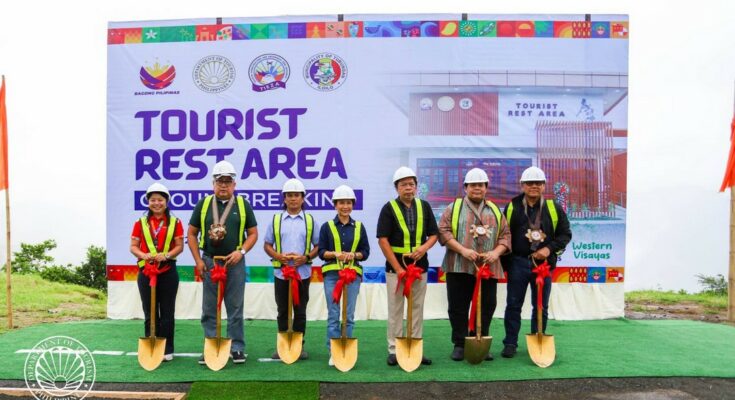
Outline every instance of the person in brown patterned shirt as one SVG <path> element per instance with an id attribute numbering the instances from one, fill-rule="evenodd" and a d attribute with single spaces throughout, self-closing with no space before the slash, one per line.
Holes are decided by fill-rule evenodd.
<path id="1" fill-rule="evenodd" d="M 500 256 L 511 250 L 511 236 L 507 221 L 495 204 L 485 199 L 489 181 L 486 173 L 482 169 L 475 168 L 467 172 L 464 180 L 465 196 L 456 200 L 445 209 L 439 221 L 439 240 L 441 245 L 446 246 L 446 253 L 441 267 L 445 271 L 448 302 L 448 312 L 452 330 L 451 340 L 454 346 L 451 358 L 456 361 L 464 360 L 464 345 L 465 337 L 475 335 L 474 329 L 468 329 L 468 319 L 476 278 L 476 265 L 488 264 L 492 274 L 489 279 L 483 279 L 481 283 L 481 335 L 487 336 L 492 316 L 495 310 L 498 279 L 504 275 L 499 260 Z M 493 360 L 493 354 L 489 351 L 486 360 Z"/>

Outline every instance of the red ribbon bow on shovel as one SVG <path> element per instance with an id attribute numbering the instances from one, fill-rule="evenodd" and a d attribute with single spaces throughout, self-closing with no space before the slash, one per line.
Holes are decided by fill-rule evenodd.
<path id="1" fill-rule="evenodd" d="M 477 302 L 481 299 L 478 299 L 478 292 L 481 284 L 481 280 L 486 280 L 493 277 L 493 273 L 492 273 L 488 264 L 484 264 L 477 268 L 476 281 L 473 294 L 471 306 L 470 316 L 468 324 L 468 329 L 473 332 L 476 328 L 475 322 L 476 318 Z"/>
<path id="2" fill-rule="evenodd" d="M 401 281 L 404 281 L 403 293 L 405 297 L 409 297 L 414 281 L 423 279 L 421 277 L 423 270 L 417 266 L 413 263 L 406 266 L 403 272 L 399 273 L 398 278 L 398 283 L 396 287 L 396 293 L 398 293 Z"/>
<path id="3" fill-rule="evenodd" d="M 539 265 L 535 265 L 535 260 L 533 261 L 535 268 L 532 269 L 532 273 L 536 274 L 536 278 L 535 280 L 540 292 L 537 299 L 537 306 L 540 310 L 542 307 L 542 296 L 544 284 L 544 279 L 550 275 L 550 266 L 547 260 L 543 260 L 545 261 Z"/>
<path id="4" fill-rule="evenodd" d="M 223 286 L 226 286 L 227 276 L 227 272 L 226 267 L 215 263 L 213 268 L 210 270 L 210 274 L 211 280 L 214 284 L 218 284 L 221 282 Z M 219 294 L 218 301 L 218 308 L 220 308 L 224 295 L 224 290 L 221 290 Z"/>
<path id="5" fill-rule="evenodd" d="M 339 270 L 339 279 L 334 289 L 332 299 L 334 304 L 339 303 L 342 294 L 342 290 L 344 289 L 356 279 L 357 275 L 356 271 L 351 268 L 347 267 Z"/>
<path id="6" fill-rule="evenodd" d="M 143 271 L 144 275 L 149 278 L 149 286 L 153 287 L 157 286 L 157 276 L 171 269 L 169 264 L 164 267 L 159 269 L 159 263 L 154 261 L 148 261 L 145 265 Z"/>
<path id="7" fill-rule="evenodd" d="M 295 267 L 291 266 L 282 266 L 281 271 L 285 280 L 290 280 L 290 289 L 292 293 L 293 300 L 293 304 L 297 306 L 300 304 L 299 292 L 298 287 L 301 281 L 301 278 L 297 271 Z"/>

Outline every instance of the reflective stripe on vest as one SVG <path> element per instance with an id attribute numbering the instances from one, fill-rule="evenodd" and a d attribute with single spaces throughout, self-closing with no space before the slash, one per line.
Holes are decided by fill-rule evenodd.
<path id="1" fill-rule="evenodd" d="M 552 220 L 552 224 L 553 232 L 555 233 L 558 221 L 558 215 L 553 200 L 548 199 L 550 200 L 546 200 L 547 208 L 549 212 L 549 214 Z"/>
<path id="2" fill-rule="evenodd" d="M 556 208 L 553 200 L 547 198 L 546 202 L 547 208 L 552 221 L 552 227 L 554 234 L 558 223 L 558 216 Z M 506 210 L 506 218 L 509 224 L 514 208 L 512 200 L 508 206 Z"/>
<path id="3" fill-rule="evenodd" d="M 414 199 L 415 209 L 417 214 L 415 240 L 413 248 L 411 245 L 411 240 L 408 226 L 396 200 L 395 199 L 390 201 L 391 206 L 398 223 L 403 233 L 403 247 L 395 246 L 391 246 L 391 248 L 395 253 L 404 254 L 411 253 L 416 248 L 421 245 L 421 241 L 423 236 L 424 221 L 423 220 L 423 206 L 420 199 Z"/>
<path id="4" fill-rule="evenodd" d="M 339 233 L 333 220 L 329 220 L 327 223 L 331 232 L 335 248 L 334 252 L 341 252 L 341 242 Z M 361 222 L 355 220 L 355 232 L 350 252 L 355 252 L 360 240 L 361 234 Z M 335 270 L 337 271 L 340 269 L 336 262 L 337 261 L 322 266 L 322 273 Z M 350 268 L 355 270 L 358 274 L 362 275 L 362 267 L 355 265 Z"/>
<path id="5" fill-rule="evenodd" d="M 140 218 L 141 227 L 146 245 L 150 253 L 155 256 L 158 252 L 153 240 L 148 223 L 148 218 L 145 217 Z M 169 249 L 174 237 L 176 221 L 177 221 L 176 217 L 171 216 L 170 219 L 164 244 L 163 253 L 168 253 Z M 139 260 L 137 264 L 140 268 L 145 266 L 145 260 Z M 171 259 L 175 261 L 175 258 Z"/>
<path id="6" fill-rule="evenodd" d="M 281 221 L 282 213 L 277 213 L 274 217 L 273 223 L 275 252 L 281 253 Z M 313 217 L 309 214 L 305 213 L 306 237 L 305 247 L 304 254 L 307 258 L 310 251 L 310 247 L 311 239 L 313 231 Z M 271 260 L 274 267 L 279 268 L 281 267 L 281 263 L 275 260 Z"/>
<path id="7" fill-rule="evenodd" d="M 463 197 L 455 200 L 452 211 L 452 217 L 451 221 L 452 231 L 455 241 L 457 238 L 457 234 L 459 222 L 459 216 L 463 202 Z M 486 200 L 486 205 L 491 208 L 496 220 L 496 240 L 501 228 L 501 221 L 502 215 L 498 207 L 490 200 Z"/>
<path id="8" fill-rule="evenodd" d="M 199 242 L 199 247 L 204 249 L 204 242 L 207 228 L 205 225 L 206 215 L 214 195 L 209 195 L 204 200 L 200 216 L 200 225 L 201 227 L 200 232 L 201 234 Z M 240 196 L 236 195 L 237 203 L 240 216 L 239 234 L 238 243 L 238 249 L 242 248 L 243 240 L 243 236 L 245 231 L 246 215 L 244 199 Z"/>

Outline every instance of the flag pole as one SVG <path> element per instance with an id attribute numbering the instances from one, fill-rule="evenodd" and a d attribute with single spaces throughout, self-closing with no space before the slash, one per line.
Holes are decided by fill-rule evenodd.
<path id="1" fill-rule="evenodd" d="M 8 323 L 8 330 L 13 328 L 12 299 L 11 292 L 11 246 L 10 213 L 10 206 L 9 187 L 5 189 L 6 211 L 6 250 L 7 254 L 6 269 L 7 307 Z"/>
<path id="2" fill-rule="evenodd" d="M 10 208 L 9 185 L 7 181 L 8 172 L 7 171 L 8 158 L 7 139 L 3 145 L 3 158 L 2 162 L 5 163 L 4 173 L 6 174 L 5 185 L 6 215 L 6 253 L 7 257 L 6 266 L 6 295 L 7 309 L 8 329 L 12 331 L 13 325 L 12 294 L 11 275 L 11 247 L 10 214 Z M 3 93 L 3 109 L 2 122 L 3 126 L 0 126 L 3 132 L 3 136 L 7 137 L 7 117 L 5 107 L 5 97 Z M 2 87 L 4 93 L 5 90 L 5 76 L 2 74 Z"/>
<path id="3" fill-rule="evenodd" d="M 731 191 L 730 216 L 730 246 L 729 263 L 728 286 L 728 320 L 731 322 L 735 322 L 735 195 L 733 192 L 733 187 L 730 187 Z M 735 124 L 735 84 L 734 87 L 734 101 L 733 120 Z"/>

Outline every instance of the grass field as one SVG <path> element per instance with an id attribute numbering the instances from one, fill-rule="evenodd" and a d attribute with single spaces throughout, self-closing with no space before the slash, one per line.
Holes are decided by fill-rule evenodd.
<path id="1" fill-rule="evenodd" d="M 106 315 L 107 295 L 103 292 L 83 286 L 46 281 L 37 275 L 12 275 L 12 298 L 14 327 L 21 328 L 41 323 L 96 319 L 104 319 Z M 7 306 L 5 294 L 2 294 L 0 305 L 0 333 L 7 332 Z M 1 274 L 2 287 L 5 287 L 5 275 Z"/>
<path id="2" fill-rule="evenodd" d="M 678 304 L 695 304 L 700 306 L 708 313 L 720 313 L 726 311 L 728 299 L 727 295 L 718 295 L 710 293 L 700 293 L 692 294 L 684 292 L 645 290 L 625 292 L 625 301 L 631 308 L 637 311 L 645 311 L 644 305 L 655 304 L 671 305 Z"/>

